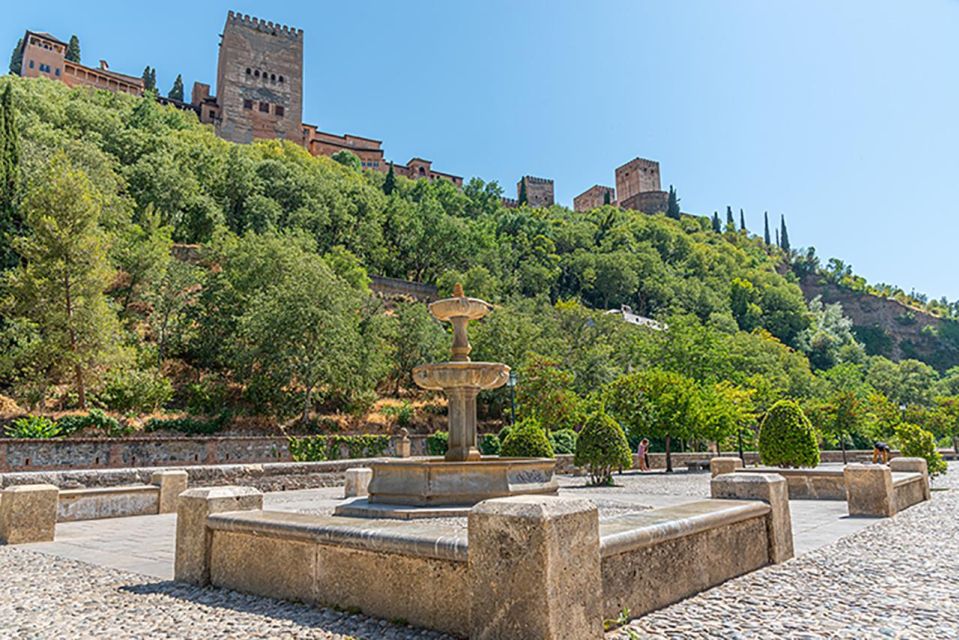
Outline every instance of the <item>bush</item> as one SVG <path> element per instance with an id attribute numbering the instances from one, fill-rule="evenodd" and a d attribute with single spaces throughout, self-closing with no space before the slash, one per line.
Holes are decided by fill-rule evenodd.
<path id="1" fill-rule="evenodd" d="M 574 454 L 576 449 L 577 437 L 577 433 L 572 429 L 562 429 L 549 432 L 548 436 L 553 449 L 556 454 Z"/>
<path id="2" fill-rule="evenodd" d="M 763 464 L 772 466 L 789 467 L 816 467 L 820 461 L 820 453 L 815 432 L 810 422 L 796 402 L 789 400 L 780 400 L 772 406 L 764 418 L 760 427 L 759 440 L 759 453 Z"/>
<path id="3" fill-rule="evenodd" d="M 900 454 L 906 457 L 917 457 L 924 458 L 927 462 L 928 474 L 934 476 L 947 473 L 947 465 L 937 449 L 934 434 L 914 424 L 904 423 L 897 426 L 895 430 L 895 437 L 899 444 Z"/>
<path id="4" fill-rule="evenodd" d="M 446 432 L 438 431 L 428 436 L 426 442 L 428 455 L 433 456 L 445 456 L 448 448 L 448 433 Z"/>
<path id="5" fill-rule="evenodd" d="M 106 415 L 102 410 L 93 409 L 84 415 L 70 415 L 60 418 L 56 423 L 62 435 L 68 435 L 86 429 L 95 429 L 110 437 L 122 437 L 128 435 L 133 430 L 129 426 L 122 424 L 114 418 Z"/>
<path id="6" fill-rule="evenodd" d="M 6 436 L 12 438 L 53 438 L 58 437 L 61 433 L 57 425 L 50 419 L 42 416 L 27 416 L 29 417 L 20 418 L 7 425 L 4 430 Z"/>
<path id="7" fill-rule="evenodd" d="M 536 419 L 528 418 L 515 423 L 510 430 L 506 439 L 502 441 L 500 456 L 505 457 L 554 458 L 555 454 L 545 431 Z"/>
<path id="8" fill-rule="evenodd" d="M 387 406 L 382 409 L 383 415 L 392 421 L 398 426 L 404 428 L 409 427 L 412 422 L 414 414 L 413 408 L 409 402 L 404 402 L 399 406 Z"/>
<path id="9" fill-rule="evenodd" d="M 625 433 L 620 425 L 604 412 L 595 412 L 588 417 L 582 430 L 579 434 L 576 443 L 574 464 L 588 469 L 591 485 L 613 485 L 612 473 L 614 469 L 632 467 L 632 456 Z"/>
<path id="10" fill-rule="evenodd" d="M 365 434 L 349 436 L 320 436 L 292 437 L 288 438 L 289 450 L 293 461 L 319 461 L 340 459 L 342 447 L 346 446 L 348 458 L 365 458 L 381 456 L 389 446 L 389 436 Z"/>
<path id="11" fill-rule="evenodd" d="M 480 450 L 483 455 L 499 455 L 501 448 L 501 442 L 499 438 L 496 434 L 487 434 L 482 437 L 480 444 Z"/>
<path id="12" fill-rule="evenodd" d="M 225 381 L 217 377 L 208 377 L 196 383 L 191 383 L 187 388 L 187 395 L 186 408 L 188 413 L 196 415 L 215 415 L 223 411 L 229 400 L 229 388 Z"/>
<path id="13" fill-rule="evenodd" d="M 178 418 L 156 418 L 149 420 L 145 426 L 145 431 L 150 432 L 162 430 L 171 430 L 190 435 L 210 435 L 218 432 L 229 422 L 229 415 L 224 413 L 215 418 L 182 417 Z"/>
<path id="14" fill-rule="evenodd" d="M 174 391 L 171 381 L 155 372 L 136 370 L 128 370 L 112 374 L 107 380 L 105 388 L 98 394 L 98 400 L 111 410 L 123 413 L 133 412 L 144 413 L 155 411 L 163 407 L 173 397 Z"/>

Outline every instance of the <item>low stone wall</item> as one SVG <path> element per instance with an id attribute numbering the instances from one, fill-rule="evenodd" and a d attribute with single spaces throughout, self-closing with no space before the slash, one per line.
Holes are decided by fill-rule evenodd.
<path id="1" fill-rule="evenodd" d="M 199 585 L 212 585 L 273 597 L 354 609 L 382 618 L 395 619 L 461 636 L 480 638 L 532 638 L 543 639 L 602 638 L 602 619 L 616 617 L 624 607 L 636 615 L 656 609 L 759 567 L 792 557 L 792 542 L 784 480 L 777 476 L 731 474 L 717 478 L 716 498 L 599 521 L 597 507 L 587 500 L 544 496 L 522 496 L 484 501 L 470 511 L 467 527 L 451 522 L 377 520 L 262 511 L 262 495 L 248 487 L 193 488 L 179 497 L 175 579 Z"/>
<path id="2" fill-rule="evenodd" d="M 0 473 L 18 471 L 143 467 L 265 463 L 291 460 L 287 438 L 278 436 L 154 437 L 137 437 L 122 438 L 0 439 Z M 411 455 L 423 455 L 427 454 L 426 435 L 410 435 Z M 401 437 L 393 436 L 385 454 L 391 456 L 397 455 Z"/>
<path id="3" fill-rule="evenodd" d="M 159 513 L 160 488 L 155 486 L 143 485 L 135 486 L 87 489 L 79 489 L 60 491 L 57 515 L 57 522 L 61 522 L 144 515 L 154 515 Z"/>
<path id="4" fill-rule="evenodd" d="M 785 478 L 788 486 L 789 499 L 800 500 L 846 500 L 846 487 L 842 468 L 828 469 L 813 468 L 809 469 L 789 469 L 770 467 L 751 467 L 736 470 L 737 473 L 770 473 L 777 474 Z"/>
<path id="5" fill-rule="evenodd" d="M 63 489 L 110 487 L 150 483 L 153 474 L 158 471 L 179 470 L 187 473 L 191 487 L 234 485 L 250 486 L 262 491 L 278 491 L 322 487 L 338 486 L 344 484 L 344 476 L 347 469 L 366 467 L 381 458 L 317 462 L 291 462 L 258 464 L 194 465 L 175 467 L 61 470 L 57 471 L 35 471 L 0 474 L 0 488 L 11 486 L 41 483 L 50 484 Z"/>

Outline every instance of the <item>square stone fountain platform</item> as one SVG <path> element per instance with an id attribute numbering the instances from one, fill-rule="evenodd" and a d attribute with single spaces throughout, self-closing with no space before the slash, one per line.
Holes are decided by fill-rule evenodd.
<path id="1" fill-rule="evenodd" d="M 424 458 L 380 461 L 370 464 L 373 472 L 368 497 L 354 499 L 339 505 L 334 515 L 360 517 L 409 519 L 465 516 L 473 505 L 484 500 L 521 495 L 557 494 L 558 483 L 555 477 L 555 460 L 543 458 L 510 458 L 490 457 L 469 461 L 448 461 L 442 458 Z"/>

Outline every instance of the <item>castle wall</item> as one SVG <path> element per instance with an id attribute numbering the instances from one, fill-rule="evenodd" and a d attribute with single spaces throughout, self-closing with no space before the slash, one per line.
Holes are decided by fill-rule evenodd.
<path id="1" fill-rule="evenodd" d="M 606 194 L 609 193 L 609 204 L 615 205 L 616 201 L 615 188 L 599 185 L 595 185 L 574 198 L 574 210 L 578 212 L 585 212 L 597 208 L 606 204 Z"/>
<path id="2" fill-rule="evenodd" d="M 636 158 L 616 169 L 616 192 L 621 203 L 625 203 L 631 197 L 644 192 L 657 192 L 661 191 L 659 162 L 640 158 Z"/>

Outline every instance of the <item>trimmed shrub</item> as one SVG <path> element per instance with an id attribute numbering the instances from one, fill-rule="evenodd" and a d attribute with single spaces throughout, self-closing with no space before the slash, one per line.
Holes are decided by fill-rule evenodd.
<path id="1" fill-rule="evenodd" d="M 7 425 L 4 430 L 6 436 L 12 438 L 24 438 L 39 439 L 54 438 L 61 435 L 60 428 L 51 420 L 43 416 L 27 416 L 29 417 L 20 418 Z"/>
<path id="2" fill-rule="evenodd" d="M 625 433 L 620 425 L 604 412 L 596 412 L 589 415 L 577 439 L 575 451 L 574 464 L 581 467 L 586 467 L 590 476 L 590 485 L 613 485 L 612 471 L 615 469 L 632 467 L 632 456 Z"/>
<path id="3" fill-rule="evenodd" d="M 438 431 L 428 436 L 426 442 L 428 455 L 433 456 L 445 456 L 448 448 L 448 433 L 446 432 Z"/>
<path id="4" fill-rule="evenodd" d="M 780 400 L 771 407 L 762 421 L 759 434 L 759 452 L 763 465 L 785 467 L 816 467 L 820 461 L 820 453 L 815 432 L 810 422 L 798 404 L 791 400 Z"/>
<path id="5" fill-rule="evenodd" d="M 550 431 L 548 436 L 553 449 L 556 454 L 574 454 L 576 449 L 577 437 L 577 433 L 572 429 L 562 429 L 554 431 Z"/>
<path id="6" fill-rule="evenodd" d="M 487 434 L 482 437 L 479 448 L 483 455 L 499 455 L 501 448 L 501 442 L 499 438 L 496 434 Z"/>
<path id="7" fill-rule="evenodd" d="M 934 435 L 915 424 L 904 423 L 895 427 L 895 437 L 898 442 L 901 455 L 905 457 L 917 457 L 924 458 L 927 462 L 928 474 L 934 476 L 947 473 L 947 465 L 938 451 Z"/>
<path id="8" fill-rule="evenodd" d="M 511 428 L 507 437 L 502 443 L 500 456 L 505 457 L 550 458 L 556 457 L 545 431 L 536 419 L 528 418 L 518 422 Z"/>

